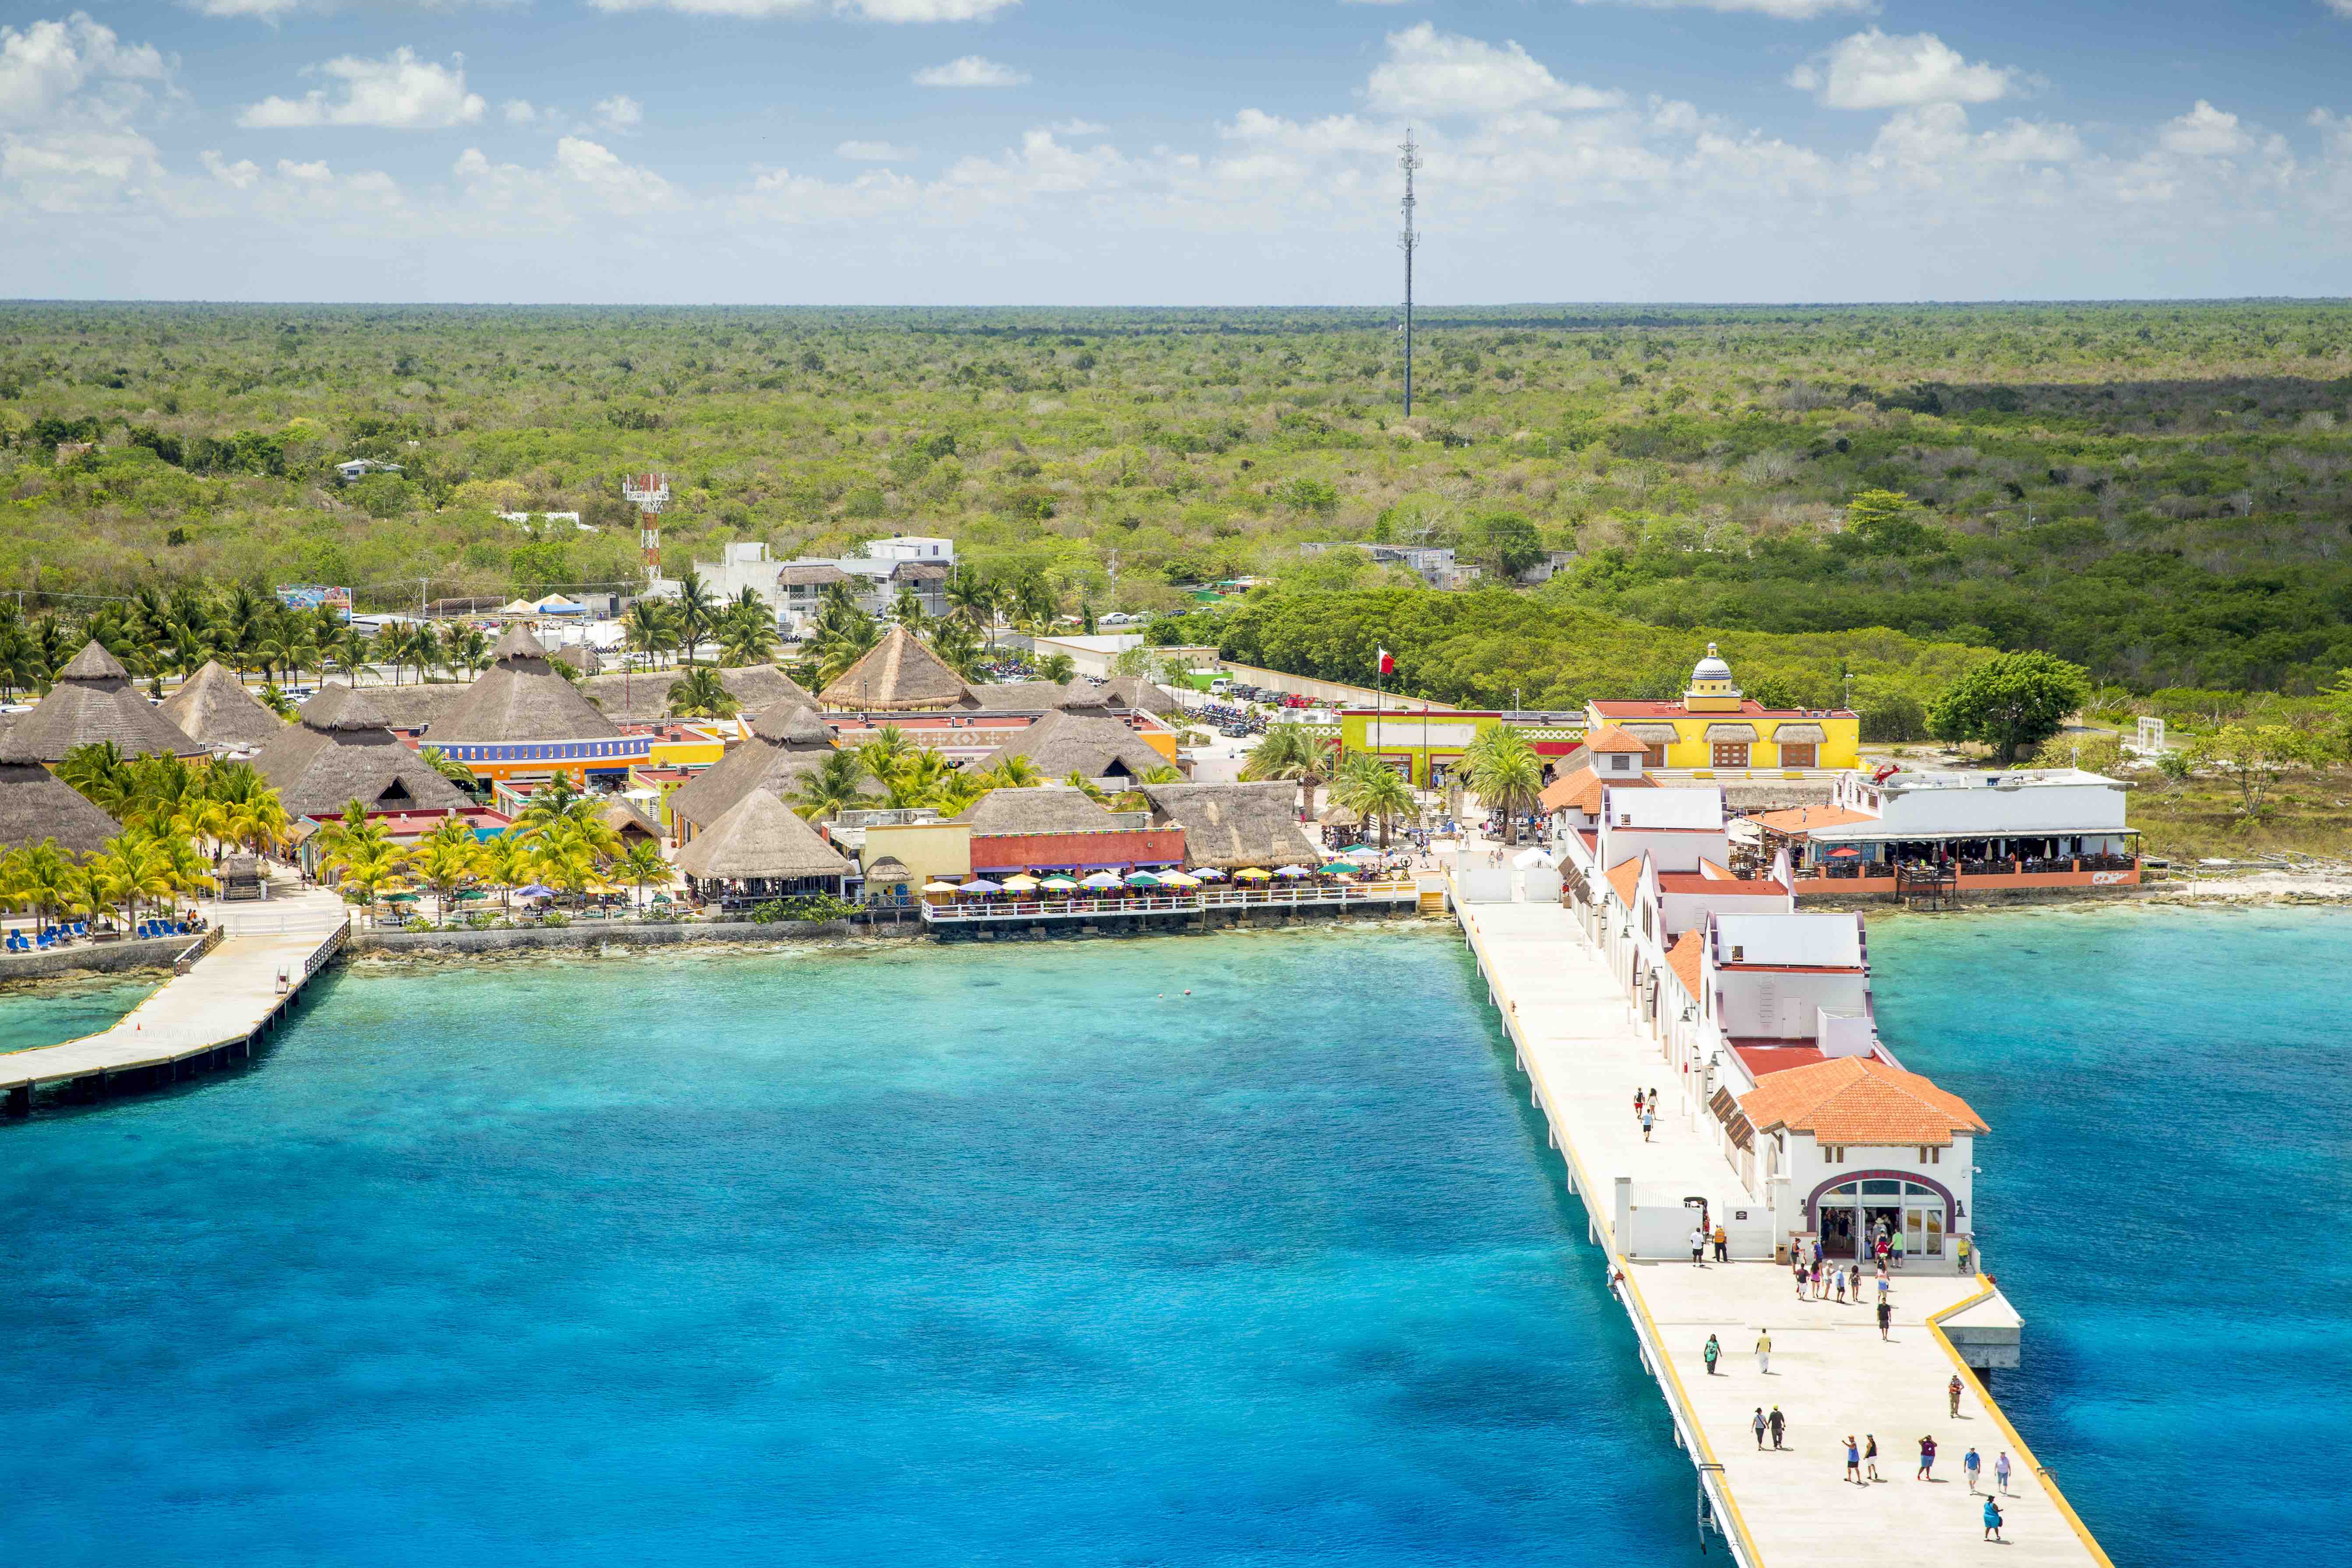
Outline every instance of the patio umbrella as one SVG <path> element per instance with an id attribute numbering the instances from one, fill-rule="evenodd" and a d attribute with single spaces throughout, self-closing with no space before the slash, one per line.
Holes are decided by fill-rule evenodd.
<path id="1" fill-rule="evenodd" d="M 946 882 L 942 880 L 935 880 L 925 885 L 922 891 L 932 893 L 954 893 L 961 890 L 960 885 Z"/>
<path id="2" fill-rule="evenodd" d="M 1196 888 L 1202 885 L 1202 879 L 1179 870 L 1171 870 L 1158 874 L 1160 882 L 1164 886 L 1184 889 Z"/>
<path id="3" fill-rule="evenodd" d="M 1272 874 L 1277 877 L 1286 879 L 1295 879 L 1306 877 L 1311 874 L 1306 868 L 1293 865 L 1279 868 Z"/>
<path id="4" fill-rule="evenodd" d="M 1220 868 L 1210 867 L 1198 868 L 1193 874 L 1202 881 L 1221 881 L 1226 879 L 1227 874 Z"/>
<path id="5" fill-rule="evenodd" d="M 515 896 L 527 899 L 551 898 L 555 890 L 542 884 L 534 883 L 517 889 Z"/>
<path id="6" fill-rule="evenodd" d="M 1239 881 L 1258 881 L 1267 879 L 1271 874 L 1264 869 L 1253 867 L 1241 869 L 1232 873 L 1233 879 Z"/>
<path id="7" fill-rule="evenodd" d="M 459 891 L 456 896 L 459 901 L 467 901 L 478 900 L 487 898 L 487 892 L 477 889 L 469 889 Z"/>
<path id="8" fill-rule="evenodd" d="M 658 892 L 653 896 L 652 901 L 656 903 L 666 903 L 673 901 L 670 896 L 666 893 Z"/>
<path id="9" fill-rule="evenodd" d="M 1360 870 L 1360 867 L 1350 861 L 1339 858 L 1319 868 L 1320 873 L 1325 875 L 1355 874 Z"/>
<path id="10" fill-rule="evenodd" d="M 1084 888 L 1097 889 L 1117 889 L 1124 885 L 1122 879 L 1115 874 L 1108 872 L 1097 872 L 1083 879 L 1079 885 Z"/>
<path id="11" fill-rule="evenodd" d="M 984 878 L 975 878 L 961 886 L 959 890 L 967 893 L 991 893 L 1004 890 L 1003 885 Z"/>
<path id="12" fill-rule="evenodd" d="M 1144 870 L 1138 870 L 1129 875 L 1126 879 L 1127 885 L 1132 887 L 1155 888 L 1162 885 L 1162 879 L 1154 873 Z"/>
<path id="13" fill-rule="evenodd" d="M 1549 851 L 1540 847 L 1534 847 L 1524 851 L 1514 859 L 1514 865 L 1522 869 L 1555 867 L 1557 862 Z"/>
<path id="14" fill-rule="evenodd" d="M 1078 885 L 1076 879 L 1066 875 L 1056 873 L 1046 877 L 1042 879 L 1040 886 L 1045 889 L 1060 891 L 1073 889 Z"/>
<path id="15" fill-rule="evenodd" d="M 1858 858 L 1861 852 L 1856 847 L 1846 846 L 1834 848 L 1827 852 L 1830 858 Z"/>
<path id="16" fill-rule="evenodd" d="M 385 895 L 385 902 L 414 902 L 418 900 L 419 895 L 410 891 L 400 891 Z"/>
<path id="17" fill-rule="evenodd" d="M 1020 892 L 1036 890 L 1041 885 L 1039 879 L 1024 873 L 1006 878 L 1003 883 L 1003 890 Z"/>

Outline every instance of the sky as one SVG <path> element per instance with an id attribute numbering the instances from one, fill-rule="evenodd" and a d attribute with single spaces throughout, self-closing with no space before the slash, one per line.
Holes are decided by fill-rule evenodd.
<path id="1" fill-rule="evenodd" d="M 13 0 L 0 24 L 0 296 L 76 299 L 929 305 L 1377 305 L 1400 298 L 1398 142 L 1420 143 L 1418 299 L 1432 303 L 2102 299 L 2352 295 L 2352 0 L 147 0 L 68 11 Z"/>

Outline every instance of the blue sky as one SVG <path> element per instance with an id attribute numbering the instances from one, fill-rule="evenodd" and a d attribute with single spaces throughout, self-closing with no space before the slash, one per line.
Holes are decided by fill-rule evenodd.
<path id="1" fill-rule="evenodd" d="M 1435 301 L 2084 298 L 2352 293 L 2352 0 L 2279 0 L 2251 5 L 1837 0 L 1461 0 L 1448 4 L 1080 4 L 1071 0 L 192 0 L 43 11 L 23 0 L 0 37 L 0 292 L 36 297 L 634 302 L 1343 304 L 1395 295 L 1394 144 L 1410 123 L 1423 142 L 1422 297 Z"/>

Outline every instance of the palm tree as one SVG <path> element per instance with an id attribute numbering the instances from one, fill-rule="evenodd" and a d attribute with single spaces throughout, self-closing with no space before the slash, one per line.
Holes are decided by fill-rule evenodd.
<path id="1" fill-rule="evenodd" d="M 892 774 L 918 749 L 900 726 L 886 723 L 876 733 L 875 737 L 857 747 L 856 755 L 873 779 L 887 785 Z"/>
<path id="2" fill-rule="evenodd" d="M 391 664 L 395 686 L 399 685 L 402 670 L 406 661 L 406 639 L 400 625 L 395 622 L 386 622 L 376 633 L 368 650 L 370 662 Z M 354 686 L 358 682 L 354 673 Z"/>
<path id="3" fill-rule="evenodd" d="M 478 783 L 472 772 L 462 763 L 451 759 L 441 748 L 426 745 L 420 748 L 420 757 L 435 771 L 469 792 L 478 787 Z"/>
<path id="4" fill-rule="evenodd" d="M 409 860 L 415 878 L 436 896 L 436 921 L 446 921 L 447 900 L 475 875 L 481 858 L 479 844 L 465 819 L 450 816 L 414 847 Z"/>
<path id="5" fill-rule="evenodd" d="M 732 667 L 766 663 L 773 658 L 777 639 L 774 617 L 767 605 L 747 588 L 723 616 L 718 628 L 721 664 Z"/>
<path id="6" fill-rule="evenodd" d="M 489 663 L 493 643 L 481 629 L 470 626 L 452 629 L 445 640 L 445 650 L 448 662 L 462 668 L 469 680 Z"/>
<path id="7" fill-rule="evenodd" d="M 932 651 L 966 680 L 977 681 L 983 679 L 983 648 L 977 636 L 971 627 L 961 620 L 946 619 L 932 623 L 929 642 Z"/>
<path id="8" fill-rule="evenodd" d="M 357 841 L 330 855 L 323 863 L 330 868 L 341 871 L 347 901 L 360 902 L 368 911 L 371 925 L 374 921 L 373 909 L 380 892 L 397 879 L 408 860 L 405 850 L 386 841 Z"/>
<path id="9" fill-rule="evenodd" d="M 886 803 L 891 809 L 910 809 L 933 803 L 938 791 L 944 781 L 954 775 L 953 764 L 938 751 L 923 747 L 904 757 L 880 780 L 886 791 Z"/>
<path id="10" fill-rule="evenodd" d="M 869 617 L 853 608 L 837 615 L 835 605 L 826 605 L 803 643 L 803 656 L 814 665 L 814 686 L 828 685 L 871 651 L 880 638 L 880 630 Z"/>
<path id="11" fill-rule="evenodd" d="M 698 645 L 717 622 L 720 612 L 719 605 L 698 574 L 690 568 L 679 579 L 679 591 L 675 600 L 677 630 L 687 663 L 694 663 Z"/>
<path id="12" fill-rule="evenodd" d="M 47 837 L 8 854 L 5 872 L 5 897 L 10 904 L 30 906 L 36 912 L 37 935 L 72 903 L 77 887 L 77 869 L 58 847 L 54 838 Z"/>
<path id="13" fill-rule="evenodd" d="M 672 879 L 672 869 L 658 843 L 647 838 L 641 838 L 629 846 L 625 854 L 614 863 L 614 870 L 621 879 L 634 884 L 636 895 L 635 905 L 641 911 L 644 906 L 644 891 L 648 883 L 667 884 Z"/>
<path id="14" fill-rule="evenodd" d="M 88 743 L 69 749 L 53 770 L 58 777 L 120 821 L 128 807 L 135 781 L 118 744 L 110 740 Z"/>
<path id="15" fill-rule="evenodd" d="M 1517 845 L 1518 816 L 1534 806 L 1542 791 L 1541 759 L 1517 732 L 1497 725 L 1489 733 L 1506 735 L 1508 739 L 1487 745 L 1469 769 L 1469 784 L 1483 805 L 1505 815 L 1507 844 Z"/>
<path id="16" fill-rule="evenodd" d="M 826 819 L 837 816 L 841 810 L 855 808 L 864 803 L 863 786 L 866 778 L 866 768 L 856 754 L 846 752 L 835 752 L 823 758 L 816 767 L 803 774 L 790 803 L 803 818 Z"/>
<path id="17" fill-rule="evenodd" d="M 668 607 L 664 601 L 641 597 L 631 605 L 625 630 L 625 647 L 646 655 L 657 665 L 659 654 L 677 647 L 676 635 Z"/>
<path id="18" fill-rule="evenodd" d="M 992 786 L 986 776 L 964 771 L 950 771 L 932 789 L 929 802 L 943 816 L 951 817 L 958 816 L 989 792 Z"/>
<path id="19" fill-rule="evenodd" d="M 670 684 L 667 695 L 671 711 L 678 717 L 701 716 L 722 719 L 735 716 L 740 704 L 724 687 L 716 669 L 706 666 L 693 666 Z"/>
<path id="20" fill-rule="evenodd" d="M 1038 679 L 1060 684 L 1068 683 L 1076 674 L 1074 658 L 1067 653 L 1053 653 L 1038 660 L 1035 668 Z"/>
<path id="21" fill-rule="evenodd" d="M 1297 780 L 1305 794 L 1301 819 L 1313 811 L 1316 789 L 1331 773 L 1330 754 L 1325 744 L 1297 725 L 1279 724 L 1270 727 L 1243 764 L 1242 778 L 1254 781 L 1282 779 Z"/>
<path id="22" fill-rule="evenodd" d="M 998 584 L 975 572 L 966 570 L 961 572 L 948 585 L 946 595 L 954 615 L 983 637 L 992 648 L 995 616 L 1002 598 Z"/>
<path id="23" fill-rule="evenodd" d="M 1044 775 L 1032 760 L 1024 755 L 1014 753 L 1006 756 L 980 776 L 992 788 L 1022 788 L 1034 786 L 1045 782 Z"/>
<path id="24" fill-rule="evenodd" d="M 1377 820 L 1379 826 L 1379 847 L 1384 851 L 1389 847 L 1391 826 L 1394 820 L 1417 816 L 1418 805 L 1411 786 L 1391 768 L 1370 755 L 1359 753 L 1343 763 L 1333 779 L 1332 797 L 1368 822 Z"/>
<path id="25" fill-rule="evenodd" d="M 501 909 L 510 910 L 511 889 L 527 884 L 532 878 L 530 852 L 520 831 L 511 828 L 507 832 L 482 843 L 477 873 L 483 881 L 500 889 Z"/>
<path id="26" fill-rule="evenodd" d="M 374 647 L 367 634 L 355 625 L 346 625 L 331 650 L 336 662 L 342 667 L 355 689 L 359 684 L 371 661 Z"/>

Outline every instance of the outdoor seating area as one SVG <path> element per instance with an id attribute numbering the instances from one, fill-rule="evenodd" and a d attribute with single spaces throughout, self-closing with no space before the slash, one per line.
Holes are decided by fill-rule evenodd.
<path id="1" fill-rule="evenodd" d="M 85 942 L 97 943 L 202 935 L 210 923 L 200 916 L 177 916 L 137 921 L 128 931 L 101 921 L 94 930 L 87 919 L 40 925 L 29 936 L 25 927 L 9 927 L 0 950 L 11 953 L 47 952 Z"/>
<path id="2" fill-rule="evenodd" d="M 1187 912 L 1214 909 L 1409 901 L 1417 896 L 1412 879 L 1390 876 L 1370 858 L 1339 858 L 1317 866 L 1247 867 L 1227 871 L 1214 867 L 1118 872 L 1105 869 L 1081 876 L 1064 871 L 929 882 L 921 889 L 923 920 L 934 923 Z"/>

